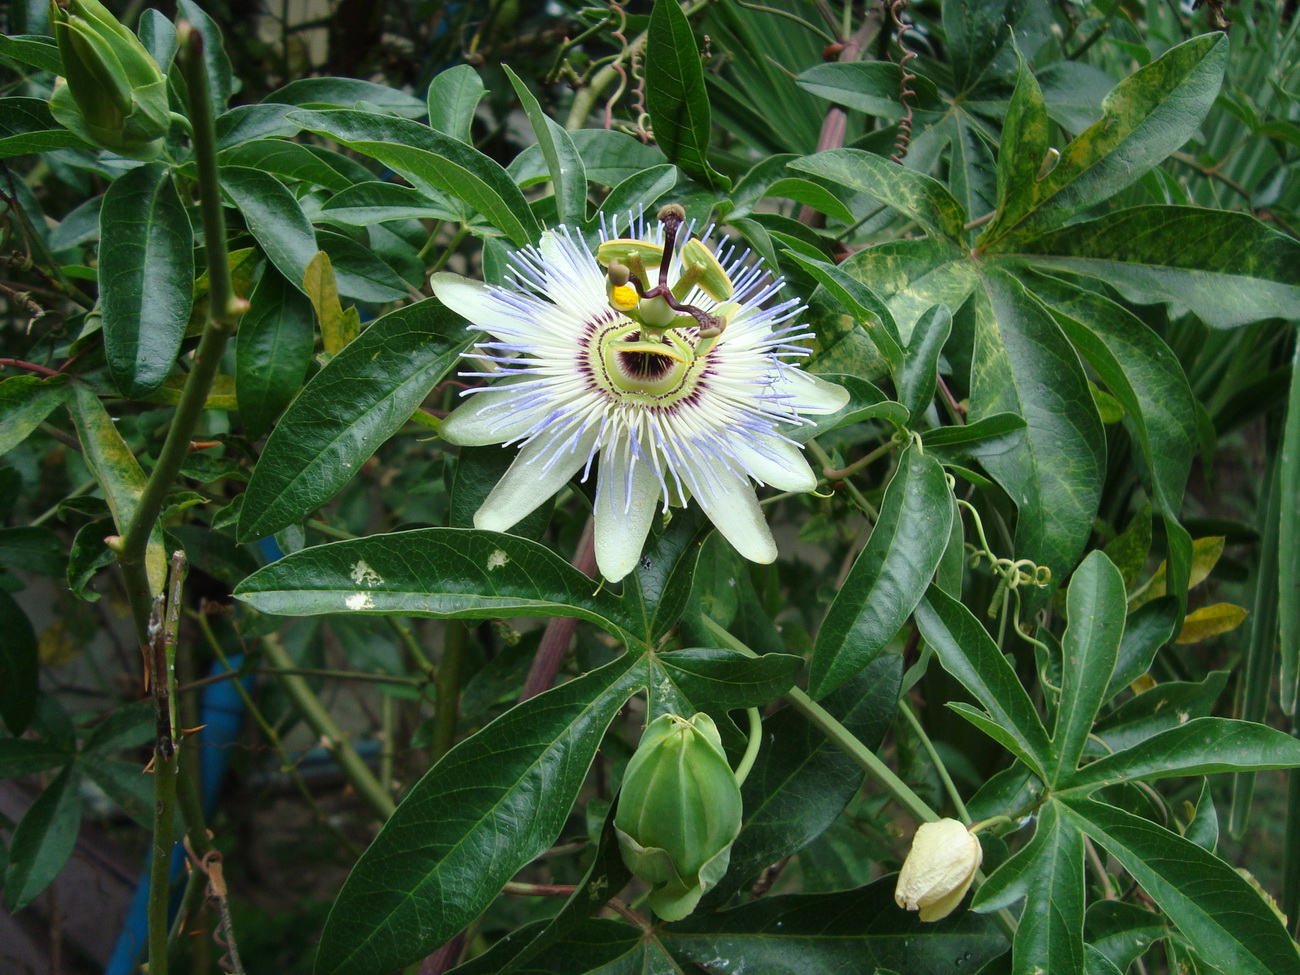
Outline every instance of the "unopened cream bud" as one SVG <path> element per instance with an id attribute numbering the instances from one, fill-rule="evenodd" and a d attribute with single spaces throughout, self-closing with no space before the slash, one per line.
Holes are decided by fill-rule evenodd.
<path id="1" fill-rule="evenodd" d="M 935 822 L 924 823 L 917 830 L 897 881 L 895 899 L 899 906 L 910 911 L 920 911 L 920 920 L 928 922 L 941 920 L 953 911 L 963 898 L 982 862 L 982 850 L 979 840 L 959 821 L 946 818 Z"/>

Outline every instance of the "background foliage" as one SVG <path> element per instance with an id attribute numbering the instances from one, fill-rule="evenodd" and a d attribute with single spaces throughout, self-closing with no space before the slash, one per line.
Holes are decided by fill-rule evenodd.
<path id="1" fill-rule="evenodd" d="M 167 75 L 175 118 L 162 157 L 141 163 L 92 147 L 54 120 L 47 103 L 62 64 L 41 4 L 19 0 L 3 17 L 0 412 L 0 772 L 36 797 L 5 829 L 4 902 L 20 919 L 47 910 L 85 821 L 106 824 L 135 852 L 153 848 L 150 971 L 165 971 L 170 833 L 187 834 L 193 855 L 182 912 L 240 947 L 246 969 L 358 975 L 422 963 L 424 972 L 1300 972 L 1300 793 L 1293 769 L 1300 674 L 1300 387 L 1294 381 L 1300 303 L 1296 5 L 967 1 L 903 4 L 717 0 L 617 4 L 339 3 L 321 22 L 295 25 L 236 0 L 120 10 Z M 783 553 L 772 567 L 745 564 L 691 507 L 654 529 L 639 571 L 599 588 L 582 571 L 591 486 L 575 483 L 505 536 L 468 527 L 512 453 L 495 447 L 453 448 L 436 437 L 474 333 L 429 293 L 428 273 L 447 267 L 500 284 L 509 253 L 561 222 L 594 239 L 605 221 L 674 200 L 784 275 L 817 339 L 807 365 L 850 389 L 849 406 L 797 432 L 822 478 L 818 494 L 764 498 Z M 607 827 L 621 772 L 646 720 L 662 711 L 712 713 L 735 760 L 745 740 L 727 712 L 763 708 L 763 737 L 728 875 L 690 918 L 664 925 L 641 909 Z M 968 909 L 927 925 L 895 906 L 891 881 L 916 822 L 942 815 L 980 823 L 986 861 Z M 222 951 L 197 938 L 171 946 L 177 970 L 209 970 Z M 233 691 L 234 724 L 223 739 L 203 689 Z M 202 906 L 216 862 L 230 886 Z"/>

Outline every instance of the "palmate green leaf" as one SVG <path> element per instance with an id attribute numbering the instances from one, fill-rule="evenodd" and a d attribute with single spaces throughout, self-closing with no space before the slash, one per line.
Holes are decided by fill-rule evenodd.
<path id="1" fill-rule="evenodd" d="M 883 357 L 892 372 L 897 373 L 903 367 L 905 356 L 897 326 L 889 309 L 866 285 L 829 263 L 808 258 L 793 251 L 786 251 L 788 257 L 811 274 L 849 312 L 855 323 L 864 329 Z"/>
<path id="2" fill-rule="evenodd" d="M 0 455 L 6 453 L 25 440 L 54 409 L 65 401 L 68 394 L 66 377 L 48 378 L 20 374 L 0 382 Z"/>
<path id="3" fill-rule="evenodd" d="M 1099 742 L 1095 750 L 1098 755 L 1130 748 L 1160 732 L 1175 728 L 1191 719 L 1210 716 L 1215 702 L 1221 695 L 1230 671 L 1212 671 L 1204 680 L 1196 682 L 1172 681 L 1163 682 L 1123 702 L 1094 726 L 1094 733 Z"/>
<path id="4" fill-rule="evenodd" d="M 1258 723 L 1225 718 L 1196 718 L 1154 735 L 1129 748 L 1106 756 L 1082 768 L 1058 783 L 1058 791 L 1091 792 L 1100 787 L 1136 780 L 1152 780 L 1160 778 L 1300 767 L 1300 740 Z"/>
<path id="5" fill-rule="evenodd" d="M 301 288 L 307 268 L 319 249 L 314 229 L 293 194 L 277 179 L 268 173 L 242 166 L 226 166 L 221 169 L 221 186 L 242 214 L 249 230 L 271 262 L 288 281 Z"/>
<path id="6" fill-rule="evenodd" d="M 1053 766 L 1049 783 L 1053 785 L 1076 769 L 1104 698 L 1105 689 L 1115 667 L 1126 617 L 1126 595 L 1120 572 L 1103 552 L 1093 550 L 1073 573 L 1067 592 L 1066 602 L 1068 623 L 1061 642 L 1063 685 L 1052 742 Z"/>
<path id="7" fill-rule="evenodd" d="M 431 528 L 377 535 L 302 549 L 258 570 L 236 586 L 235 595 L 258 610 L 279 615 L 306 616 L 333 613 L 362 613 L 460 619 L 482 619 L 514 616 L 573 617 L 593 622 L 617 634 L 635 627 L 619 597 L 597 589 L 591 579 L 542 544 L 512 535 L 471 529 Z"/>
<path id="8" fill-rule="evenodd" d="M 519 188 L 499 164 L 461 141 L 413 121 L 350 110 L 292 112 L 288 118 L 305 129 L 332 138 L 350 148 L 375 159 L 411 180 L 418 187 L 429 187 L 466 201 L 518 247 L 537 242 L 541 229 Z"/>
<path id="9" fill-rule="evenodd" d="M 901 87 L 901 71 L 896 63 L 874 60 L 815 64 L 800 73 L 796 79 L 800 88 L 828 101 L 875 116 L 895 120 L 904 113 L 899 98 Z M 940 104 L 939 92 L 932 81 L 918 74 L 909 84 L 916 93 L 915 106 L 922 110 L 939 108 Z"/>
<path id="10" fill-rule="evenodd" d="M 0 99 L 0 159 L 66 148 L 92 148 L 83 140 L 54 120 L 45 99 L 10 96 Z"/>
<path id="11" fill-rule="evenodd" d="M 810 667 L 809 692 L 814 699 L 819 699 L 875 659 L 895 636 L 925 593 L 947 545 L 951 524 L 950 494 L 942 467 L 932 456 L 912 446 L 902 454 L 896 474 L 889 484 L 872 534 L 842 586 L 818 632 Z"/>
<path id="12" fill-rule="evenodd" d="M 559 835 L 607 727 L 644 677 L 635 657 L 627 654 L 604 667 L 524 701 L 457 746 L 414 785 L 349 875 L 326 922 L 314 970 L 320 975 L 366 975 L 403 966 L 421 958 L 459 932 L 486 907 L 518 870 L 547 849 Z"/>
<path id="13" fill-rule="evenodd" d="M 430 81 L 427 99 L 429 125 L 440 132 L 470 145 L 472 124 L 478 104 L 488 92 L 477 72 L 466 63 L 443 70 Z"/>
<path id="14" fill-rule="evenodd" d="M 718 648 L 690 648 L 647 656 L 652 714 L 664 711 L 653 699 L 661 693 L 661 682 L 669 682 L 694 709 L 716 713 L 736 709 L 763 706 L 774 700 L 791 687 L 803 669 L 803 658 L 793 654 L 770 653 L 754 658 L 736 651 Z"/>
<path id="15" fill-rule="evenodd" d="M 22 608 L 8 592 L 0 590 L 0 631 L 5 635 L 0 644 L 0 716 L 9 732 L 15 738 L 23 733 L 34 714 L 38 691 L 39 659 L 37 639 L 31 623 Z"/>
<path id="16" fill-rule="evenodd" d="M 931 309 L 918 320 L 909 341 L 903 366 L 897 377 L 899 399 L 909 412 L 909 424 L 916 424 L 931 404 L 938 381 L 939 357 L 953 325 L 948 307 L 940 305 Z"/>
<path id="17" fill-rule="evenodd" d="M 1087 381 L 1077 355 L 1053 319 L 1012 274 L 990 266 L 981 276 L 982 287 L 975 294 L 975 349 L 971 373 L 971 418 L 977 420 L 997 413 L 1012 412 L 1026 418 L 1022 451 L 981 456 L 983 466 L 1003 487 L 1018 508 L 1015 554 L 1051 568 L 1054 580 L 1061 580 L 1073 565 L 1090 534 L 1099 501 L 1105 462 L 1105 437 Z"/>
<path id="18" fill-rule="evenodd" d="M 50 884 L 61 870 L 74 849 L 80 826 L 81 806 L 77 779 L 71 766 L 67 766 L 40 794 L 13 831 L 5 877 L 5 899 L 10 911 L 18 912 Z"/>
<path id="19" fill-rule="evenodd" d="M 1085 935 L 1090 947 L 1098 950 L 1121 972 L 1127 972 L 1131 964 L 1167 933 L 1165 922 L 1161 916 L 1139 905 L 1115 900 L 1098 900 L 1089 906 L 1085 919 Z"/>
<path id="20" fill-rule="evenodd" d="M 257 170 L 287 179 L 304 181 L 338 192 L 353 186 L 353 179 L 333 166 L 321 155 L 304 145 L 282 139 L 258 139 L 240 143 L 219 153 L 219 161 L 222 166 L 237 166 Z"/>
<path id="21" fill-rule="evenodd" d="M 703 902 L 704 907 L 717 907 L 751 884 L 765 867 L 797 852 L 827 830 L 860 788 L 864 774 L 860 766 L 793 708 L 785 708 L 763 722 L 763 745 L 742 790 L 744 823 L 733 846 L 729 871 Z M 902 657 L 884 654 L 820 702 L 867 748 L 877 748 L 891 725 L 896 710 L 902 674 Z"/>
<path id="22" fill-rule="evenodd" d="M 1009 103 L 1001 134 L 1001 142 L 997 157 L 997 215 L 985 234 L 990 235 L 1013 211 L 1013 200 L 1026 192 L 1025 187 L 1037 181 L 1040 170 L 1047 162 L 1051 127 L 1044 100 L 1037 78 L 1017 52 L 1019 69 L 1015 88 Z"/>
<path id="23" fill-rule="evenodd" d="M 1181 935 L 1220 970 L 1242 975 L 1295 975 L 1300 972 L 1300 953 L 1277 915 L 1249 883 L 1226 863 L 1174 832 L 1114 807 L 1073 796 L 1061 803 L 1061 813 L 1115 858 L 1177 926 Z"/>
<path id="24" fill-rule="evenodd" d="M 397 88 L 364 80 L 340 77 L 301 78 L 285 85 L 263 98 L 263 103 L 287 104 L 307 108 L 323 108 L 327 107 L 352 108 L 361 103 L 378 107 L 388 113 L 411 119 L 419 119 L 427 113 L 424 101 Z"/>
<path id="25" fill-rule="evenodd" d="M 62 61 L 57 45 L 52 38 L 46 35 L 0 35 L 0 56 L 57 75 L 63 75 Z"/>
<path id="26" fill-rule="evenodd" d="M 992 873 L 976 893 L 971 908 L 984 914 L 1005 908 L 1023 898 L 1025 902 L 1012 942 L 1012 975 L 1033 975 L 1037 972 L 1082 972 L 1084 965 L 1084 846 L 1082 836 L 1072 822 L 1062 817 L 1058 802 L 1047 802 L 1041 809 L 1032 839 Z"/>
<path id="27" fill-rule="evenodd" d="M 82 383 L 73 385 L 67 404 L 81 444 L 83 457 L 100 488 L 108 505 L 119 535 L 125 532 L 135 512 L 146 483 L 146 478 L 134 454 L 125 442 L 96 394 Z M 152 593 L 161 592 L 167 571 L 161 528 L 155 525 L 146 548 L 145 559 L 148 578 Z"/>
<path id="28" fill-rule="evenodd" d="M 893 241 L 863 250 L 844 261 L 840 266 L 841 271 L 863 283 L 884 300 L 896 323 L 900 341 L 907 342 L 918 318 L 935 305 L 944 304 L 955 314 L 978 283 L 977 265 L 969 259 L 968 251 L 942 238 L 926 237 Z"/>
<path id="29" fill-rule="evenodd" d="M 1063 331 L 1126 409 L 1138 446 L 1150 469 L 1153 494 L 1164 517 L 1172 572 L 1171 591 L 1180 595 L 1186 592 L 1191 561 L 1191 538 L 1177 519 L 1196 444 L 1195 400 L 1178 358 L 1152 330 L 1129 312 L 1098 294 L 1081 290 L 1043 275 L 1031 274 L 1025 283 L 1048 304 Z"/>
<path id="30" fill-rule="evenodd" d="M 1129 614 L 1120 646 L 1115 669 L 1106 687 L 1105 700 L 1109 700 L 1119 694 L 1133 681 L 1149 670 L 1156 653 L 1168 640 L 1182 619 L 1177 600 L 1172 597 L 1162 597 L 1143 605 Z"/>
<path id="31" fill-rule="evenodd" d="M 319 211 L 319 221 L 347 227 L 364 226 L 391 221 L 413 219 L 453 220 L 457 222 L 467 222 L 471 216 L 469 207 L 429 188 L 419 190 L 399 184 L 374 181 L 366 181 L 355 185 L 331 197 Z"/>
<path id="32" fill-rule="evenodd" d="M 306 376 L 314 343 L 315 319 L 311 302 L 272 266 L 268 265 L 249 299 L 249 308 L 241 320 L 236 339 L 235 391 L 246 434 L 252 439 L 266 432 L 295 395 Z"/>
<path id="33" fill-rule="evenodd" d="M 433 298 L 387 314 L 373 323 L 316 374 L 286 412 L 267 443 L 246 492 L 238 536 L 244 541 L 283 529 L 328 500 L 358 471 L 362 463 L 404 424 L 432 389 L 455 365 L 472 338 L 460 319 Z"/>
<path id="34" fill-rule="evenodd" d="M 601 227 L 611 225 L 616 218 L 620 225 L 626 227 L 630 214 L 643 207 L 647 213 L 652 211 L 656 203 L 676 186 L 679 172 L 676 166 L 662 164 L 634 173 L 614 186 L 602 202 L 597 212 L 584 227 L 584 234 L 589 237 Z"/>
<path id="35" fill-rule="evenodd" d="M 158 388 L 171 371 L 190 316 L 194 286 L 193 234 L 189 219 L 166 166 L 154 163 L 136 168 L 109 185 L 100 214 L 100 240 L 112 242 L 100 250 L 99 280 L 105 354 L 115 386 L 128 398 L 141 398 Z"/>
<path id="36" fill-rule="evenodd" d="M 521 946 L 506 964 L 498 966 L 494 958 L 490 964 L 496 975 L 514 975 L 541 954 L 557 944 L 603 907 L 610 897 L 622 889 L 632 877 L 622 859 L 611 809 L 607 816 L 590 866 L 575 890 L 558 913 L 546 922 L 540 931 L 518 932 L 503 941 Z"/>
<path id="37" fill-rule="evenodd" d="M 899 909 L 893 899 L 895 877 L 888 877 L 862 888 L 838 893 L 765 897 L 719 915 L 697 914 L 660 929 L 659 940 L 679 963 L 705 965 L 717 959 L 727 959 L 730 970 L 760 972 L 764 975 L 862 975 L 881 968 L 911 975 L 947 975 L 962 970 L 974 972 L 1006 949 L 1005 937 L 990 919 L 965 911 L 934 923 L 921 922 L 916 914 Z"/>
<path id="38" fill-rule="evenodd" d="M 526 112 L 551 176 L 559 222 L 569 226 L 581 226 L 586 220 L 586 174 L 582 158 L 567 131 L 546 115 L 537 99 L 519 77 L 507 66 L 503 66 L 509 80 Z"/>
<path id="39" fill-rule="evenodd" d="M 964 243 L 966 235 L 964 226 L 968 218 L 963 208 L 942 183 L 921 173 L 895 164 L 880 156 L 857 149 L 831 149 L 788 163 L 790 169 L 808 173 L 870 197 L 903 213 L 932 234 L 943 236 L 958 244 Z"/>
<path id="40" fill-rule="evenodd" d="M 1223 34 L 1206 34 L 1180 44 L 1118 84 L 1103 103 L 1103 117 L 1063 148 L 1057 165 L 1042 175 L 1040 96 L 1036 104 L 1031 91 L 1012 103 L 1021 109 L 1014 144 L 1005 146 L 1003 152 L 1022 152 L 1026 158 L 1015 163 L 1016 179 L 998 181 L 1006 191 L 996 218 L 978 239 L 977 247 L 986 251 L 1007 236 L 1023 240 L 1059 226 L 1079 211 L 1104 201 L 1166 158 L 1193 135 L 1213 103 L 1221 83 L 1227 59 L 1227 42 Z M 1017 93 L 1027 81 L 1023 71 Z"/>
<path id="41" fill-rule="evenodd" d="M 1248 214 L 1186 206 L 1152 205 L 1129 208 L 1010 246 L 1003 253 L 1041 268 L 1062 270 L 1101 279 L 1134 303 L 1170 302 L 1190 309 L 1212 326 L 1231 327 L 1270 317 L 1294 318 L 1300 313 L 1300 242 L 1268 227 Z"/>
<path id="42" fill-rule="evenodd" d="M 983 626 L 966 607 L 932 585 L 915 611 L 915 619 L 925 641 L 935 650 L 943 667 L 970 691 L 1005 737 L 1002 741 L 1041 778 L 1046 779 L 1045 770 L 1051 766 L 1047 733 L 1024 688 L 1013 670 Z"/>
<path id="43" fill-rule="evenodd" d="M 667 160 L 662 150 L 657 146 L 644 144 L 637 139 L 621 131 L 597 128 L 574 130 L 569 135 L 583 160 L 590 183 L 612 187 L 648 169 L 666 164 Z M 508 174 L 519 187 L 524 188 L 549 180 L 549 171 L 540 147 L 534 144 L 517 154 L 507 167 Z M 629 217 L 625 206 L 619 214 L 622 221 Z"/>
<path id="44" fill-rule="evenodd" d="M 711 114 L 701 58 L 690 23 L 676 0 L 656 0 L 650 17 L 644 64 L 647 109 L 657 142 L 669 160 L 701 178 L 712 188 L 726 191 L 731 182 L 710 167 L 707 156 L 711 133 Z"/>
<path id="45" fill-rule="evenodd" d="M 1009 27 L 1018 21 L 1024 6 L 1023 0 L 947 0 L 942 7 L 942 21 L 947 53 L 952 66 L 954 87 L 959 92 L 969 91 L 983 78 L 1011 36 Z"/>
<path id="46" fill-rule="evenodd" d="M 517 942 L 524 942 L 544 936 L 548 922 L 536 922 L 519 929 L 478 957 L 451 970 L 450 975 L 498 975 L 504 971 L 515 975 L 688 975 L 667 954 L 657 939 L 626 923 L 604 919 L 584 919 L 564 932 L 563 936 L 548 943 L 545 950 L 534 955 L 530 952 L 526 961 L 515 967 L 510 960 L 518 949 Z"/>

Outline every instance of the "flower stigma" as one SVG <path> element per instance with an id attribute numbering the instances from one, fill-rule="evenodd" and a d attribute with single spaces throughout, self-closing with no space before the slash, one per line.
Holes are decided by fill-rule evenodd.
<path id="1" fill-rule="evenodd" d="M 837 412 L 849 399 L 846 390 L 804 372 L 787 359 L 808 355 L 798 341 L 812 337 L 802 326 L 788 323 L 801 309 L 797 301 L 777 299 L 781 283 L 724 242 L 714 247 L 691 235 L 682 207 L 670 203 L 654 223 L 633 219 L 622 237 L 615 221 L 595 250 L 564 225 L 546 232 L 538 245 L 515 254 L 509 286 L 490 286 L 450 273 L 435 274 L 430 283 L 441 302 L 489 334 L 467 355 L 484 366 L 463 376 L 496 382 L 468 390 L 469 399 L 446 418 L 441 431 L 447 440 L 464 445 L 521 444 L 514 461 L 475 515 L 476 528 L 505 532 L 580 473 L 584 480 L 596 469 L 595 542 L 597 565 L 605 578 L 616 582 L 635 568 L 657 510 L 694 500 L 739 553 L 758 563 L 774 561 L 777 551 L 755 494 L 754 481 L 786 491 L 811 491 L 817 480 L 788 429 L 809 422 L 803 415 Z"/>

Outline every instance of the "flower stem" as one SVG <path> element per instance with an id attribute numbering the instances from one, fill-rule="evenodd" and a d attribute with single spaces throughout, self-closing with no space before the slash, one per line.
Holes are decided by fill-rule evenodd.
<path id="1" fill-rule="evenodd" d="M 761 745 L 762 733 L 762 725 L 761 716 L 757 708 L 747 708 L 747 713 L 749 720 L 749 737 L 746 750 L 734 773 L 737 786 L 742 786 L 749 774 L 757 757 Z"/>
<path id="2" fill-rule="evenodd" d="M 816 726 L 859 765 L 893 798 L 919 821 L 937 821 L 940 816 L 880 759 L 834 717 L 799 688 L 795 687 L 785 693 L 785 699 Z M 702 617 L 704 624 L 725 646 L 752 657 L 760 656 L 706 615 Z"/>
<path id="3" fill-rule="evenodd" d="M 960 794 L 932 742 L 905 696 L 899 703 L 899 710 L 920 740 L 938 774 L 960 820 L 963 824 L 968 826 L 972 823 L 969 814 Z"/>

